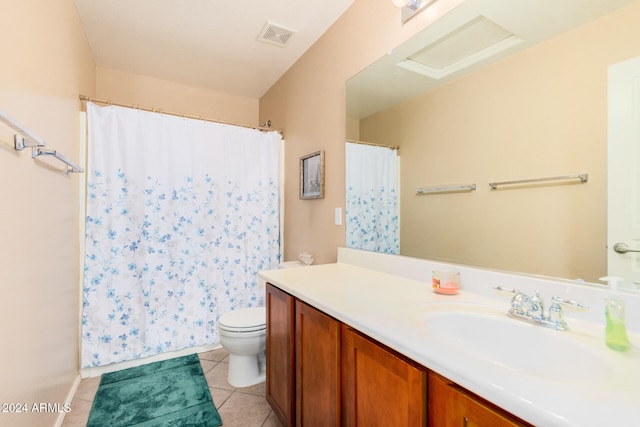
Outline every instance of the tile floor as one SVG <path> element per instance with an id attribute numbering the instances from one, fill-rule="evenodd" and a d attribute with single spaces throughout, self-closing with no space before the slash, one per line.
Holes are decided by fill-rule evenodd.
<path id="1" fill-rule="evenodd" d="M 265 400 L 265 383 L 251 387 L 243 388 L 235 388 L 227 383 L 228 353 L 223 349 L 219 349 L 200 354 L 200 361 L 214 402 L 223 422 L 223 427 L 283 427 Z M 98 387 L 100 378 L 96 377 L 82 380 L 74 396 L 71 406 L 71 411 L 65 417 L 62 427 L 82 427 L 86 426 L 93 399 Z"/>

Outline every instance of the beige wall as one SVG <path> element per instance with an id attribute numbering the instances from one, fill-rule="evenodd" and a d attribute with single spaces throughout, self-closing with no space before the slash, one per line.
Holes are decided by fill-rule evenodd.
<path id="1" fill-rule="evenodd" d="M 168 112 L 202 117 L 232 123 L 253 126 L 258 126 L 258 116 L 259 101 L 255 99 L 202 88 L 187 86 L 180 84 L 125 72 L 98 67 L 96 81 L 96 98 L 128 105 L 138 105 L 142 107 L 158 109 Z"/>
<path id="2" fill-rule="evenodd" d="M 360 120 L 348 117 L 346 117 L 346 124 L 345 122 L 346 130 L 346 139 L 353 141 L 360 141 Z"/>
<path id="3" fill-rule="evenodd" d="M 32 160 L 30 148 L 20 153 L 13 149 L 13 134 L 0 123 L 0 196 L 2 203 L 0 210 L 0 340 L 0 403 L 64 403 L 78 374 L 79 306 L 80 302 L 78 225 L 80 174 L 65 175 L 64 164 L 50 160 Z M 79 158 L 79 93 L 93 94 L 95 83 L 95 67 L 72 0 L 52 1 L 48 0 L 18 1 L 2 0 L 0 18 L 3 64 L 0 68 L 0 108 L 47 142 L 48 147 L 55 149 L 83 166 L 85 161 Z M 0 413 L 0 426 L 52 426 L 58 414 L 14 414 Z"/>
<path id="4" fill-rule="evenodd" d="M 401 145 L 401 252 L 406 255 L 448 260 L 468 264 L 593 281 L 606 274 L 607 146 L 607 69 L 609 65 L 640 55 L 640 1 L 623 9 L 425 95 L 361 121 L 360 133 L 363 140 Z M 573 174 L 580 172 L 589 173 L 589 183 L 491 191 L 487 182 L 494 181 Z M 421 186 L 476 182 L 477 192 L 416 196 L 414 191 Z"/>
<path id="5" fill-rule="evenodd" d="M 346 80 L 424 27 L 436 17 L 460 1 L 454 0 L 442 0 L 402 26 L 400 22 L 400 11 L 388 0 L 357 0 L 342 16 L 285 74 L 260 100 L 260 121 L 271 120 L 274 127 L 284 130 L 286 143 L 285 156 L 285 235 L 284 240 L 285 260 L 295 259 L 298 253 L 306 250 L 316 254 L 316 264 L 336 261 L 337 247 L 344 245 L 344 225 L 334 226 L 334 209 L 339 206 L 344 210 L 345 191 L 344 186 L 345 96 L 344 84 Z M 318 150 L 325 150 L 325 199 L 299 200 L 299 158 Z"/>

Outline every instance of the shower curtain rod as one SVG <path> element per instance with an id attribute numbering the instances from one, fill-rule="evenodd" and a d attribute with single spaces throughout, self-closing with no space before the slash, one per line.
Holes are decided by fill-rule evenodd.
<path id="1" fill-rule="evenodd" d="M 264 126 L 254 126 L 222 121 L 199 116 L 190 115 L 179 113 L 168 112 L 157 108 L 146 108 L 131 104 L 125 104 L 113 102 L 109 100 L 102 100 L 80 95 L 79 98 L 81 101 L 85 101 L 102 104 L 135 109 L 150 112 L 165 114 L 173 116 L 199 120 L 216 123 L 236 126 L 258 130 L 263 132 L 274 131 L 279 133 L 284 139 L 284 131 Z M 270 119 L 265 124 L 270 124 Z"/>
<path id="2" fill-rule="evenodd" d="M 375 143 L 362 141 L 352 140 L 346 140 L 346 142 L 357 144 L 373 146 L 384 147 L 388 148 L 392 150 L 399 150 L 400 146 L 393 146 L 382 144 Z"/>

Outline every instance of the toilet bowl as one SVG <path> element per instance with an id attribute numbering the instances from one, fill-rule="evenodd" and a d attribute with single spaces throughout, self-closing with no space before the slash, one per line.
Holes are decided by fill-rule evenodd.
<path id="1" fill-rule="evenodd" d="M 254 307 L 235 310 L 224 314 L 218 320 L 217 326 L 221 344 L 229 353 L 228 382 L 235 387 L 248 387 L 265 381 L 266 365 L 266 312 L 265 307 Z"/>

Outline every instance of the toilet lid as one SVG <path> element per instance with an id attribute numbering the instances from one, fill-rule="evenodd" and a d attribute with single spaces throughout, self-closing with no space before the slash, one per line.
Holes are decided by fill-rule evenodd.
<path id="1" fill-rule="evenodd" d="M 235 310 L 223 314 L 218 320 L 218 326 L 222 329 L 230 331 L 234 331 L 247 332 L 265 329 L 266 325 L 266 312 L 265 307 L 253 307 L 251 308 L 247 308 Z"/>

